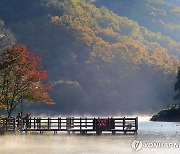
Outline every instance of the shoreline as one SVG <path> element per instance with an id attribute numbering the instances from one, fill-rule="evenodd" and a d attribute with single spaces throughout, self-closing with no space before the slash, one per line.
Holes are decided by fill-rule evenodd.
<path id="1" fill-rule="evenodd" d="M 169 108 L 171 109 L 167 109 L 161 110 L 157 113 L 152 116 L 150 120 L 151 121 L 167 122 L 180 122 L 180 109 L 178 108 L 179 109 L 173 108 Z"/>

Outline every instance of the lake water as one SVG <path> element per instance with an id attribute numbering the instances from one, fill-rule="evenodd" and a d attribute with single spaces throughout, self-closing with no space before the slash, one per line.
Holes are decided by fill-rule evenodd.
<path id="1" fill-rule="evenodd" d="M 128 154 L 134 153 L 141 154 L 162 154 L 160 153 L 167 154 L 180 154 L 180 147 L 178 147 L 180 144 L 180 123 L 162 122 L 149 122 L 147 118 L 140 118 L 139 123 L 139 129 L 137 135 L 115 135 L 107 134 L 98 136 L 94 135 L 68 135 L 65 133 L 61 133 L 54 135 L 55 134 L 33 135 L 10 135 L 0 136 L 0 154 L 123 154 L 121 153 Z"/>

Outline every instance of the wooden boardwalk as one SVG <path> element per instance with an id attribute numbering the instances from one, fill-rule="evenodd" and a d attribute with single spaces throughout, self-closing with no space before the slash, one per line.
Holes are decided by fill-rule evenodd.
<path id="1" fill-rule="evenodd" d="M 106 118 L 102 117 L 103 118 L 97 117 L 92 118 L 82 117 L 70 117 L 64 118 L 58 117 L 60 118 L 30 118 L 27 122 L 27 120 L 18 121 L 14 118 L 6 119 L 8 118 L 0 119 L 0 130 L 7 131 L 15 131 L 19 129 L 23 132 L 27 132 L 31 131 L 32 132 L 34 131 L 42 133 L 47 131 L 56 133 L 59 132 L 77 133 L 83 134 L 92 133 L 100 134 L 106 132 L 111 132 L 112 134 L 121 133 L 127 134 L 131 133 L 136 134 L 138 130 L 138 118 L 117 118 L 111 117 Z"/>

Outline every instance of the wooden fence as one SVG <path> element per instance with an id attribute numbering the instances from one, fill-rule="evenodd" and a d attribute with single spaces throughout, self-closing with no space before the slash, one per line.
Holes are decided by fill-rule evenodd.
<path id="1" fill-rule="evenodd" d="M 37 131 L 41 133 L 45 132 L 46 131 L 51 131 L 55 133 L 62 131 L 65 131 L 69 133 L 73 132 L 74 133 L 78 132 L 78 133 L 82 134 L 86 134 L 89 132 L 95 132 L 96 134 L 100 134 L 103 132 L 111 132 L 114 134 L 119 132 L 123 132 L 124 134 L 131 133 L 135 133 L 136 135 L 138 128 L 138 118 L 116 118 L 112 117 L 108 118 L 103 118 L 97 117 L 91 118 L 83 117 L 85 118 L 70 117 L 64 118 L 58 117 L 60 118 L 31 118 L 28 120 L 19 120 L 19 121 L 14 118 L 7 119 L 9 118 L 0 119 L 0 130 L 10 131 L 14 131 L 19 130 L 23 132 L 33 131 Z"/>

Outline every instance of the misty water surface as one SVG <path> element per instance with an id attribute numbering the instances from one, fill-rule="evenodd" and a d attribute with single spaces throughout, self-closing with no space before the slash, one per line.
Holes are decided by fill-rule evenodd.
<path id="1" fill-rule="evenodd" d="M 161 154 L 159 153 L 167 154 L 171 153 L 172 154 L 180 154 L 180 148 L 145 148 L 143 147 L 140 151 L 136 152 L 131 148 L 132 141 L 137 140 L 142 140 L 142 142 L 159 142 L 176 143 L 180 144 L 180 123 L 160 122 L 150 122 L 145 119 L 141 119 L 139 123 L 139 128 L 138 135 L 115 135 L 107 134 L 98 136 L 94 135 L 68 135 L 65 133 L 60 133 L 56 135 L 52 134 L 36 135 L 8 135 L 0 137 L 0 154 L 62 154 L 77 154 L 108 154 L 118 154 L 122 153 L 129 154 L 127 153 L 153 154 Z"/>

